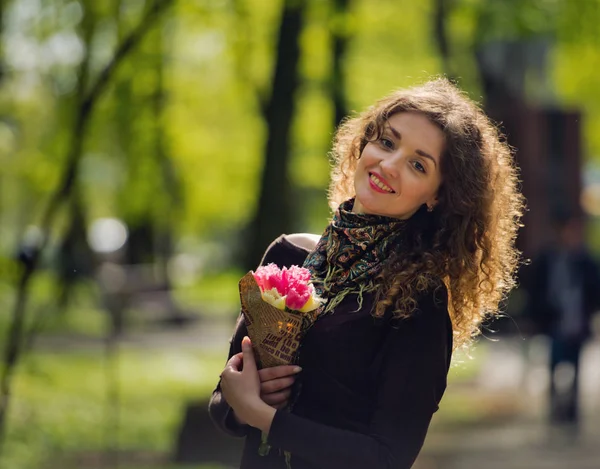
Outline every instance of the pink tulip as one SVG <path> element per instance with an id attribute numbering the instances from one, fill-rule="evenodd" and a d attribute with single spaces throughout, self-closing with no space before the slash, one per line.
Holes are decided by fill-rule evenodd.
<path id="1" fill-rule="evenodd" d="M 305 284 L 290 288 L 286 297 L 286 306 L 290 309 L 294 310 L 298 310 L 302 309 L 307 302 L 311 296 L 311 289 Z"/>
<path id="2" fill-rule="evenodd" d="M 303 308 L 314 294 L 314 288 L 310 283 L 310 270 L 294 265 L 288 268 L 284 267 L 281 269 L 272 263 L 265 266 L 259 267 L 254 274 L 256 281 L 262 292 L 268 291 L 274 288 L 285 300 L 286 307 L 292 310 L 299 310 Z"/>
<path id="3" fill-rule="evenodd" d="M 259 267 L 254 274 L 255 279 L 258 285 L 261 289 L 261 291 L 266 291 L 275 288 L 282 297 L 286 295 L 285 287 L 282 281 L 281 271 L 277 265 L 273 263 L 267 264 L 269 265 Z"/>
<path id="4" fill-rule="evenodd" d="M 308 284 L 310 280 L 310 272 L 308 269 L 300 267 L 296 265 L 293 265 L 289 268 L 284 267 L 282 270 L 282 277 L 288 286 L 292 286 L 300 284 Z"/>

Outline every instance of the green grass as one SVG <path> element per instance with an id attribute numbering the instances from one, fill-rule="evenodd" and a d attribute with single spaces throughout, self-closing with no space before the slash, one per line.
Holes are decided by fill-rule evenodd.
<path id="1" fill-rule="evenodd" d="M 0 461 L 0 468 L 21 469 L 45 469 L 49 461 L 61 461 L 77 454 L 102 454 L 116 437 L 120 450 L 156 454 L 162 459 L 172 451 L 176 432 L 186 403 L 207 399 L 224 364 L 223 352 L 207 355 L 201 352 L 177 347 L 170 349 L 149 347 L 142 349 L 122 349 L 119 356 L 118 369 L 119 384 L 118 431 L 115 435 L 112 411 L 107 398 L 107 361 L 103 349 L 56 352 L 30 352 L 25 355 L 15 375 L 7 426 L 7 438 Z M 47 336 L 104 338 L 109 318 L 99 304 L 97 285 L 81 282 L 75 286 L 69 307 L 63 311 L 56 311 L 57 286 L 54 275 L 41 271 L 32 282 L 26 312 L 26 329 L 41 317 L 41 333 Z M 202 283 L 194 288 L 180 288 L 174 292 L 175 300 L 189 305 L 191 310 L 200 303 L 215 304 L 216 308 L 201 308 L 202 313 L 233 310 L 222 301 L 228 297 L 231 304 L 239 300 L 237 289 L 238 273 L 229 273 Z M 14 287 L 0 281 L 0 343 L 7 337 L 15 296 Z M 184 469 L 222 469 L 215 466 L 188 466 Z M 158 460 L 153 468 L 174 469 L 178 466 L 162 466 Z M 137 324 L 132 320 L 131 329 L 137 329 Z M 125 458 L 120 469 L 127 469 Z"/>
<path id="2" fill-rule="evenodd" d="M 4 461 L 0 461 L 0 467 L 24 469 L 39 469 L 40 463 L 74 453 L 103 451 L 111 439 L 116 435 L 121 449 L 139 451 L 170 452 L 185 402 L 206 399 L 212 390 L 223 364 L 223 357 L 202 355 L 198 352 L 147 348 L 142 350 L 123 350 L 119 359 L 119 380 L 120 396 L 118 434 L 114 432 L 107 396 L 106 360 L 101 350 L 75 353 L 38 353 L 30 355 L 23 362 L 16 375 L 8 423 L 7 441 L 4 450 Z"/>

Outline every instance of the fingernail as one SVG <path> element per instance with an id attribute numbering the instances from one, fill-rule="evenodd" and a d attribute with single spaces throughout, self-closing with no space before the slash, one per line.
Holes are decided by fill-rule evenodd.
<path id="1" fill-rule="evenodd" d="M 249 347 L 251 346 L 251 342 L 249 337 L 247 336 L 245 336 L 242 341 L 242 346 L 245 347 Z"/>
<path id="2" fill-rule="evenodd" d="M 302 368 L 299 366 L 297 366 L 293 368 L 293 373 L 298 373 L 302 371 Z"/>

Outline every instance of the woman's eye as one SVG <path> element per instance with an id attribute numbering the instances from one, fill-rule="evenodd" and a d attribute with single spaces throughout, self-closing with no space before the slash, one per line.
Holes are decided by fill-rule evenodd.
<path id="1" fill-rule="evenodd" d="M 425 168 L 420 162 L 416 161 L 414 164 L 415 169 L 423 173 L 427 172 L 425 170 Z"/>
<path id="2" fill-rule="evenodd" d="M 393 147 L 393 142 L 390 140 L 384 137 L 380 138 L 380 143 L 385 147 L 389 149 L 392 149 Z"/>

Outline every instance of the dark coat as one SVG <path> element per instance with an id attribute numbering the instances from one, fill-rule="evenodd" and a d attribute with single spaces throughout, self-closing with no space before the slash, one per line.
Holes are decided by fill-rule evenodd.
<path id="1" fill-rule="evenodd" d="M 418 311 L 410 318 L 393 327 L 389 321 L 375 319 L 370 315 L 374 300 L 365 296 L 362 308 L 358 308 L 356 299 L 349 296 L 330 314 L 319 319 L 304 338 L 300 358 L 303 371 L 297 376 L 301 383 L 301 391 L 292 412 L 277 410 L 268 438 L 272 448 L 268 456 L 259 456 L 260 430 L 236 424 L 218 386 L 214 391 L 209 407 L 210 414 L 217 427 L 232 435 L 246 437 L 240 469 L 285 469 L 286 463 L 279 450 L 291 452 L 291 468 L 296 469 L 407 469 L 411 467 L 423 444 L 430 421 L 443 395 L 452 352 L 452 325 L 448 314 L 446 289 L 440 288 L 437 292 L 425 295 L 418 302 Z M 302 264 L 308 252 L 290 243 L 284 236 L 275 241 L 267 251 L 263 263 L 274 262 L 280 265 Z M 231 342 L 230 356 L 240 351 L 241 338 L 248 332 L 240 319 Z"/>

